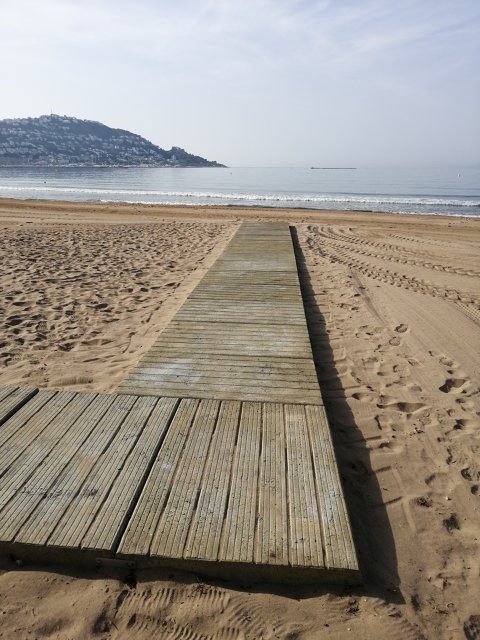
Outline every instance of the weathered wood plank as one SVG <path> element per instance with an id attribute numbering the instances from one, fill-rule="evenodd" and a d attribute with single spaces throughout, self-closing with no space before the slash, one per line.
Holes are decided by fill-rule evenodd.
<path id="1" fill-rule="evenodd" d="M 181 384 L 190 385 L 202 384 L 206 386 L 215 386 L 219 388 L 233 389 L 248 386 L 250 389 L 251 383 L 251 375 L 246 375 L 236 372 L 227 376 L 221 374 L 215 375 L 211 372 L 204 374 L 199 371 L 183 374 L 161 372 L 161 384 L 167 388 L 171 385 L 177 387 Z M 270 374 L 263 375 L 258 372 L 254 372 L 258 385 L 264 389 L 268 388 L 277 389 L 287 388 L 292 389 L 317 391 L 318 385 L 316 378 L 312 377 L 310 379 L 298 382 L 296 376 L 275 378 Z M 159 376 L 158 370 L 150 373 L 137 369 L 137 373 L 133 374 L 129 379 L 131 384 L 145 385 L 156 384 Z"/>
<path id="2" fill-rule="evenodd" d="M 332 442 L 324 407 L 315 407 L 311 406 L 305 408 L 307 418 L 311 436 L 311 443 L 322 523 L 326 564 L 328 568 L 347 568 L 353 570 L 359 570 L 351 530 Z"/>
<path id="3" fill-rule="evenodd" d="M 285 360 L 294 357 L 305 355 L 304 360 L 308 360 L 307 355 L 307 346 L 300 344 L 297 350 L 293 344 L 283 344 L 279 341 L 277 349 L 272 345 L 246 341 L 227 344 L 213 341 L 188 341 L 172 340 L 171 342 L 166 339 L 160 342 L 149 351 L 150 358 L 157 355 L 161 357 L 162 353 L 174 355 L 178 353 L 180 357 L 184 355 L 189 355 L 194 347 L 196 353 L 206 353 L 215 356 L 215 354 L 228 356 L 232 355 L 264 358 L 277 356 L 279 350 L 283 351 Z"/>
<path id="4" fill-rule="evenodd" d="M 246 366 L 271 367 L 277 369 L 283 368 L 287 369 L 298 368 L 304 369 L 312 363 L 306 362 L 305 358 L 292 357 L 285 359 L 275 356 L 270 356 L 267 358 L 244 356 L 221 354 L 217 354 L 216 360 L 224 366 L 231 362 L 233 366 Z M 215 366 L 215 363 L 211 361 L 210 354 L 199 354 L 195 353 L 176 355 L 175 354 L 163 356 L 157 360 L 157 356 L 150 357 L 148 351 L 140 361 L 141 363 L 154 362 L 167 362 L 190 363 L 194 366 L 198 362 Z"/>
<path id="5" fill-rule="evenodd" d="M 241 406 L 239 402 L 224 401 L 221 407 L 215 432 L 212 439 L 211 448 L 211 453 L 206 463 L 199 499 L 189 536 L 184 549 L 184 557 L 208 560 L 217 560 L 229 487 L 236 436 L 238 431 L 240 410 Z"/>
<path id="6" fill-rule="evenodd" d="M 311 566 L 320 567 L 324 566 L 319 506 L 317 500 L 308 429 L 304 407 L 297 405 L 286 405 L 284 409 L 285 413 L 286 442 L 287 446 L 287 470 L 289 533 L 289 555 L 292 566 Z"/>
<path id="7" fill-rule="evenodd" d="M 163 396 L 174 397 L 188 397 L 201 398 L 222 397 L 226 399 L 233 400 L 263 401 L 267 394 L 274 397 L 271 401 L 288 403 L 309 404 L 321 404 L 321 396 L 319 391 L 313 391 L 282 389 L 273 394 L 272 390 L 259 387 L 256 391 L 246 386 L 242 388 L 234 389 L 216 388 L 212 385 L 208 388 L 194 387 L 189 388 L 184 386 L 175 388 L 166 388 L 159 385 L 156 386 L 152 385 L 146 386 L 142 384 L 136 385 L 129 385 L 120 386 L 118 392 L 135 395 L 149 395 L 155 397 Z"/>
<path id="8" fill-rule="evenodd" d="M 242 333 L 246 338 L 250 335 L 257 336 L 264 336 L 272 338 L 281 337 L 293 337 L 297 336 L 303 338 L 309 335 L 306 326 L 273 325 L 269 327 L 252 323 L 245 325 L 241 325 L 237 322 L 231 323 L 217 323 L 214 325 L 198 320 L 194 323 L 192 322 L 186 323 L 173 319 L 161 335 L 167 331 L 176 331 L 181 335 L 196 332 L 204 334 L 223 335 L 233 335 L 233 330 L 237 327 L 242 326 Z"/>
<path id="9" fill-rule="evenodd" d="M 26 387 L 19 387 L 7 386 L 0 388 L 0 426 L 3 424 L 17 411 L 37 393 L 37 389 Z"/>
<path id="10" fill-rule="evenodd" d="M 257 510 L 259 459 L 262 425 L 262 405 L 258 403 L 243 403 L 242 408 L 235 454 L 231 474 L 231 485 L 222 538 L 222 545 L 219 555 L 219 560 L 234 562 L 253 562 L 255 538 L 255 526 Z"/>
<path id="11" fill-rule="evenodd" d="M 255 373 L 269 375 L 280 378 L 285 377 L 300 380 L 304 378 L 316 379 L 316 372 L 311 364 L 304 360 L 297 364 L 292 358 L 280 363 L 275 359 L 264 362 L 260 356 L 253 356 L 249 357 L 239 356 L 231 360 L 219 360 L 217 365 L 211 362 L 208 352 L 204 354 L 198 354 L 193 359 L 187 355 L 181 356 L 166 354 L 158 358 L 143 358 L 134 372 L 157 373 L 174 373 L 185 374 L 194 373 L 196 368 L 202 374 L 210 372 L 223 376 L 236 373 L 240 377 L 245 377 Z"/>
<path id="12" fill-rule="evenodd" d="M 258 520 L 254 561 L 259 564 L 279 564 L 288 565 L 289 558 L 288 547 L 287 489 L 286 485 L 287 469 L 286 469 L 284 412 L 282 404 L 264 404 L 263 417 L 263 430 L 258 497 Z"/>

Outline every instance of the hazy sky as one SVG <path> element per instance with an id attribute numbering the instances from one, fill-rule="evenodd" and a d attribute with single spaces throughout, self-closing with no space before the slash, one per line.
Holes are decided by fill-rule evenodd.
<path id="1" fill-rule="evenodd" d="M 480 0 L 0 0 L 1 118 L 35 116 L 51 112 L 92 119 L 141 134 L 162 147 L 181 146 L 194 153 L 231 165 L 266 166 L 347 165 L 352 166 L 405 165 L 445 165 L 462 166 L 480 163 Z"/>

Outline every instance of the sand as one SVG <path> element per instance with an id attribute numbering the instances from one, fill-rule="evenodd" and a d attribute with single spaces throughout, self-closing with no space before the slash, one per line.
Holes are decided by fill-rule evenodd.
<path id="1" fill-rule="evenodd" d="M 17 566 L 5 557 L 0 566 L 0 638 L 170 638 L 196 640 L 347 638 L 437 639 L 480 638 L 480 426 L 479 422 L 480 221 L 471 219 L 344 212 L 102 205 L 2 200 L 0 204 L 1 313 L 0 336 L 0 384 L 13 383 L 86 390 L 112 391 L 148 348 L 231 237 L 241 219 L 280 219 L 295 224 L 303 288 L 314 356 L 330 421 L 365 584 L 360 588 L 258 586 L 209 580 L 179 571 L 139 571 L 132 575 L 105 569 Z"/>

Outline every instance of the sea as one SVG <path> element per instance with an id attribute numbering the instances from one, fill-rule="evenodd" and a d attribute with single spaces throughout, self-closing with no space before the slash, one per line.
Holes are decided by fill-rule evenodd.
<path id="1" fill-rule="evenodd" d="M 258 168 L 240 167 L 218 168 L 108 168 L 49 167 L 45 168 L 0 168 L 0 197 L 23 199 L 49 199 L 82 202 L 114 202 L 213 206 L 272 207 L 286 207 L 294 209 L 326 209 L 414 214 L 480 217 L 480 168 L 333 168 L 329 167 L 281 168 Z"/>

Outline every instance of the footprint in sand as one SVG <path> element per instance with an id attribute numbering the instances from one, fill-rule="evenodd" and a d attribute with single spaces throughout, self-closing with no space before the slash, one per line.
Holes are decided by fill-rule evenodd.
<path id="1" fill-rule="evenodd" d="M 458 521 L 457 515 L 454 513 L 448 518 L 444 519 L 442 523 L 444 527 L 449 533 L 453 533 L 453 531 L 458 530 L 460 529 L 460 525 Z"/>
<path id="2" fill-rule="evenodd" d="M 23 320 L 21 316 L 15 315 L 16 316 L 11 316 L 5 321 L 5 325 L 11 327 L 17 326 L 23 322 Z"/>
<path id="3" fill-rule="evenodd" d="M 401 333 L 405 333 L 408 329 L 408 325 L 403 324 L 399 324 L 395 329 L 396 332 Z"/>
<path id="4" fill-rule="evenodd" d="M 439 363 L 447 367 L 451 367 L 456 368 L 458 365 L 451 359 L 446 356 L 442 355 L 439 359 Z"/>
<path id="5" fill-rule="evenodd" d="M 468 412 L 473 410 L 474 406 L 473 402 L 462 397 L 458 397 L 455 401 L 460 407 L 463 410 Z"/>
<path id="6" fill-rule="evenodd" d="M 465 622 L 463 627 L 465 638 L 468 640 L 478 640 L 480 637 L 480 615 L 471 615 L 469 619 Z"/>
<path id="7" fill-rule="evenodd" d="M 468 434 L 476 433 L 476 429 L 474 421 L 469 419 L 459 418 L 453 416 L 455 423 L 452 428 L 453 431 L 464 431 Z"/>
<path id="8" fill-rule="evenodd" d="M 422 496 L 418 497 L 414 500 L 415 504 L 421 507 L 427 508 L 431 507 L 433 503 L 432 499 L 428 496 Z"/>
<path id="9" fill-rule="evenodd" d="M 377 404 L 377 407 L 383 409 L 388 408 L 392 408 L 396 409 L 402 413 L 411 414 L 419 411 L 428 407 L 424 403 L 406 402 L 385 402 L 382 404 Z"/>
<path id="10" fill-rule="evenodd" d="M 357 400 L 364 402 L 371 402 L 372 400 L 372 395 L 369 394 L 364 392 L 356 392 L 352 394 L 352 397 Z"/>
<path id="11" fill-rule="evenodd" d="M 463 378 L 450 378 L 445 381 L 445 383 L 438 389 L 444 393 L 448 393 L 458 391 L 464 385 L 467 380 Z"/>

